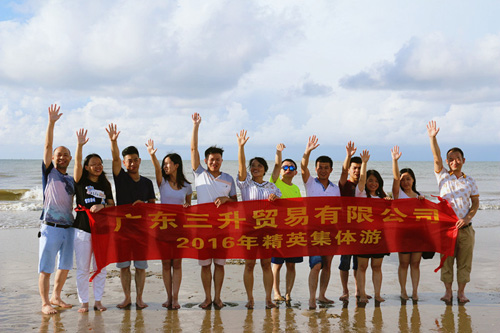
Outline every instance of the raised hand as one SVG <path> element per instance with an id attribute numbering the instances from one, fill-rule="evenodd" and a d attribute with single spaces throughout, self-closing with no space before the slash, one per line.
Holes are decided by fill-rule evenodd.
<path id="1" fill-rule="evenodd" d="M 367 163 L 368 162 L 370 157 L 369 152 L 369 151 L 365 149 L 365 151 L 364 149 L 360 155 L 361 159 L 363 163 Z"/>
<path id="2" fill-rule="evenodd" d="M 158 150 L 154 148 L 154 140 L 150 139 L 149 139 L 147 143 L 145 145 L 147 148 L 147 150 L 150 155 L 154 155 L 157 151 Z"/>
<path id="3" fill-rule="evenodd" d="M 237 138 L 238 146 L 242 147 L 243 146 L 244 146 L 249 139 L 250 138 L 245 135 L 247 135 L 247 131 L 245 130 L 241 130 L 239 134 L 240 135 L 236 134 Z"/>
<path id="4" fill-rule="evenodd" d="M 108 134 L 111 141 L 116 141 L 120 133 L 120 131 L 117 131 L 117 125 L 112 123 L 108 125 L 108 129 L 107 127 L 106 130 Z"/>
<path id="5" fill-rule="evenodd" d="M 82 128 L 83 129 L 79 129 L 76 133 L 77 137 L 77 141 L 78 145 L 84 146 L 82 145 L 84 145 L 88 142 L 89 138 L 86 138 L 87 132 L 88 131 Z"/>
<path id="6" fill-rule="evenodd" d="M 437 121 L 429 121 L 428 126 L 427 124 L 427 128 L 428 136 L 431 137 L 435 137 L 439 132 L 440 128 L 437 127 L 436 122 Z"/>
<path id="7" fill-rule="evenodd" d="M 397 146 L 394 146 L 391 150 L 392 159 L 398 161 L 402 154 L 399 150 L 399 146 L 395 145 Z"/>
<path id="8" fill-rule="evenodd" d="M 52 104 L 48 109 L 49 117 L 49 121 L 53 123 L 55 123 L 63 114 L 64 113 L 59 113 L 60 109 L 60 106 L 57 106 L 57 104 Z"/>
<path id="9" fill-rule="evenodd" d="M 355 143 L 351 141 L 350 140 L 346 146 L 346 153 L 351 157 L 355 154 L 357 149 L 354 144 Z"/>
<path id="10" fill-rule="evenodd" d="M 276 147 L 276 150 L 280 152 L 282 152 L 286 147 L 283 143 L 279 143 Z"/>
<path id="11" fill-rule="evenodd" d="M 310 153 L 311 151 L 315 149 L 319 146 L 318 142 L 318 138 L 314 135 L 310 137 L 309 136 L 308 142 L 306 148 L 306 152 Z"/>
<path id="12" fill-rule="evenodd" d="M 202 120 L 200 115 L 198 113 L 194 113 L 192 116 L 193 124 L 196 125 L 200 125 L 201 121 Z"/>

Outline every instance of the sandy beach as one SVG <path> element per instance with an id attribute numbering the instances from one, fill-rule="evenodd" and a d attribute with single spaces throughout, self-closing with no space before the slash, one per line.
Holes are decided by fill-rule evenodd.
<path id="1" fill-rule="evenodd" d="M 260 266 L 256 267 L 255 287 L 256 305 L 254 310 L 245 309 L 246 298 L 242 279 L 243 265 L 226 265 L 226 275 L 222 295 L 227 306 L 220 310 L 202 310 L 198 306 L 203 299 L 203 295 L 197 262 L 191 259 L 183 260 L 183 279 L 179 296 L 182 307 L 179 311 L 167 310 L 161 306 L 166 297 L 161 277 L 161 262 L 150 260 L 144 298 L 150 307 L 140 311 L 133 306 L 127 310 L 120 310 L 115 307 L 123 298 L 117 269 L 112 265 L 108 266 L 108 276 L 103 303 L 109 310 L 102 313 L 92 311 L 83 315 L 77 312 L 79 306 L 76 291 L 75 270 L 71 270 L 63 292 L 64 300 L 74 305 L 73 309 L 61 310 L 58 315 L 45 316 L 40 311 L 40 300 L 37 283 L 38 279 L 37 268 L 38 248 L 37 229 L 0 229 L 0 270 L 0 331 L 71 331 L 124 332 L 133 331 L 142 332 L 159 331 L 256 332 L 260 331 L 271 332 L 297 331 L 306 332 L 352 331 L 361 332 L 425 332 L 429 331 L 446 332 L 475 332 L 496 331 L 500 309 L 500 287 L 498 283 L 500 250 L 500 227 L 476 228 L 476 242 L 472 279 L 466 290 L 471 302 L 464 305 L 458 305 L 455 298 L 453 305 L 448 306 L 439 300 L 444 291 L 439 275 L 432 271 L 438 266 L 438 258 L 423 260 L 421 265 L 420 300 L 414 305 L 410 299 L 404 306 L 400 300 L 397 276 L 397 254 L 393 254 L 384 260 L 382 293 L 387 301 L 378 306 L 372 301 L 365 308 L 357 307 L 353 296 L 347 304 L 337 300 L 341 293 L 340 281 L 337 268 L 339 257 L 334 257 L 332 275 L 327 295 L 337 301 L 331 306 L 308 310 L 307 302 L 308 298 L 307 279 L 309 270 L 307 262 L 297 265 L 297 276 L 290 308 L 283 303 L 276 309 L 265 310 Z M 373 292 L 373 287 L 367 278 L 367 292 Z M 350 288 L 354 291 L 354 280 L 350 278 Z M 479 211 L 475 219 L 480 219 L 483 211 Z"/>

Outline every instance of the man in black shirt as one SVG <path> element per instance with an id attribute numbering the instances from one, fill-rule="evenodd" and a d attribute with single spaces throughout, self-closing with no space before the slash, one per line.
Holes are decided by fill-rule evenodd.
<path id="1" fill-rule="evenodd" d="M 120 157 L 117 139 L 120 133 L 117 129 L 116 125 L 110 124 L 106 130 L 110 138 L 113 161 L 113 176 L 115 185 L 117 205 L 134 204 L 141 202 L 151 203 L 155 203 L 155 196 L 153 184 L 148 178 L 142 177 L 139 173 L 139 169 L 141 161 L 137 148 L 130 146 L 126 148 L 122 151 L 123 161 L 126 171 L 122 169 L 122 161 Z M 147 261 L 134 261 L 135 270 L 136 298 L 136 306 L 139 308 L 144 308 L 148 306 L 142 298 L 145 282 L 147 265 Z M 131 304 L 131 280 L 130 261 L 116 264 L 120 271 L 120 278 L 125 297 L 124 301 L 116 306 L 119 308 L 125 308 Z"/>

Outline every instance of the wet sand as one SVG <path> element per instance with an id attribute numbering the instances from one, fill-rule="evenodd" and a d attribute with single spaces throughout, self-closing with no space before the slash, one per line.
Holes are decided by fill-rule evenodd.
<path id="1" fill-rule="evenodd" d="M 156 331 L 269 332 L 301 331 L 320 332 L 338 331 L 375 332 L 442 332 L 494 332 L 496 325 L 500 323 L 500 285 L 498 281 L 500 274 L 500 227 L 476 228 L 476 244 L 472 280 L 465 291 L 472 302 L 459 306 L 455 300 L 450 307 L 439 300 L 444 291 L 439 275 L 432 271 L 438 266 L 438 258 L 423 260 L 421 265 L 420 300 L 415 304 L 410 300 L 403 306 L 399 296 L 399 284 L 397 278 L 397 254 L 384 258 L 382 294 L 386 301 L 379 306 L 372 301 L 365 308 L 357 307 L 353 296 L 347 304 L 338 301 L 341 291 L 338 269 L 339 256 L 334 256 L 332 274 L 327 296 L 337 301 L 331 306 L 308 311 L 308 298 L 307 279 L 309 270 L 307 261 L 297 265 L 297 276 L 290 308 L 283 303 L 276 309 L 265 310 L 260 266 L 256 266 L 255 289 L 256 305 L 254 310 L 245 309 L 246 297 L 242 281 L 243 265 L 227 265 L 222 297 L 227 306 L 220 310 L 203 310 L 198 307 L 204 296 L 199 275 L 200 270 L 195 260 L 187 259 L 183 260 L 183 279 L 179 297 L 182 308 L 178 310 L 167 310 L 160 305 L 167 299 L 161 278 L 161 265 L 159 261 L 150 261 L 144 297 L 149 307 L 143 310 L 136 309 L 134 305 L 128 310 L 117 309 L 115 305 L 122 301 L 122 292 L 117 270 L 112 264 L 108 268 L 108 276 L 103 303 L 109 310 L 102 313 L 93 311 L 83 314 L 76 312 L 79 306 L 76 293 L 75 270 L 71 270 L 63 292 L 64 300 L 75 306 L 56 315 L 42 315 L 37 283 L 38 279 L 37 268 L 38 248 L 37 229 L 0 229 L 0 331 L 95 331 L 99 332 L 134 331 L 145 332 Z M 367 274 L 367 291 L 373 294 L 370 269 Z M 354 280 L 350 277 L 350 289 L 354 291 Z M 411 293 L 411 284 L 408 280 L 408 292 Z M 284 283 L 284 268 L 281 276 Z"/>

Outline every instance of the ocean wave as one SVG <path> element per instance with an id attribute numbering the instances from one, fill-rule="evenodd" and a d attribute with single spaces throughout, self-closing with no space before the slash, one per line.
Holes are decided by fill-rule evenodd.
<path id="1" fill-rule="evenodd" d="M 36 187 L 25 192 L 21 198 L 21 200 L 29 201 L 33 200 L 42 202 L 43 200 L 43 192 L 41 187 L 39 186 Z"/>
<path id="2" fill-rule="evenodd" d="M 26 202 L 11 202 L 13 203 L 0 204 L 0 211 L 41 211 L 43 207 L 42 203 Z"/>
<path id="3" fill-rule="evenodd" d="M 0 189 L 0 201 L 10 201 L 21 200 L 24 195 L 31 190 L 27 189 Z"/>
<path id="4" fill-rule="evenodd" d="M 43 201 L 43 196 L 42 187 L 38 186 L 30 189 L 0 189 L 0 201 Z"/>
<path id="5" fill-rule="evenodd" d="M 480 210 L 500 210 L 500 205 L 496 204 L 480 204 L 479 209 Z"/>

